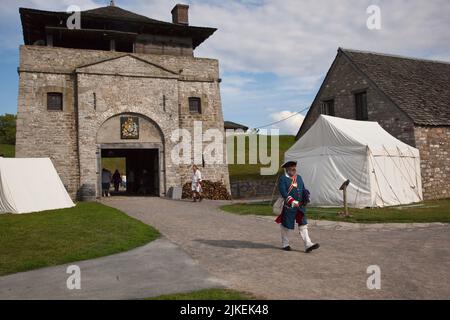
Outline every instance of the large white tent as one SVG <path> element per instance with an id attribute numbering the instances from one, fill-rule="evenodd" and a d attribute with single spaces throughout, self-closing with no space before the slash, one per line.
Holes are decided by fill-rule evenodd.
<path id="1" fill-rule="evenodd" d="M 0 213 L 25 213 L 64 208 L 73 207 L 74 205 L 54 167 L 50 159 L 46 158 L 0 158 Z"/>
<path id="2" fill-rule="evenodd" d="M 314 124 L 285 154 L 285 161 L 294 160 L 298 162 L 297 168 L 304 181 L 306 187 L 311 193 L 311 205 L 330 207 L 343 205 L 343 194 L 339 189 L 343 182 L 349 179 L 350 183 L 347 189 L 347 199 L 349 207 L 379 207 L 393 205 L 405 204 L 422 201 L 422 189 L 420 169 L 420 159 L 419 150 L 406 144 L 387 133 L 377 122 L 359 121 L 321 115 Z"/>

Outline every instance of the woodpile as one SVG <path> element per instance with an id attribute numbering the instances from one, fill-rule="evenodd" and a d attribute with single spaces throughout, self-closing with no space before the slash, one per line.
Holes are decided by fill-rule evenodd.
<path id="1" fill-rule="evenodd" d="M 207 180 L 202 180 L 202 195 L 204 199 L 219 200 L 231 200 L 231 196 L 228 192 L 225 186 L 222 182 L 214 182 Z M 183 199 L 188 198 L 192 198 L 191 184 L 192 183 L 188 182 L 183 185 L 182 195 Z"/>

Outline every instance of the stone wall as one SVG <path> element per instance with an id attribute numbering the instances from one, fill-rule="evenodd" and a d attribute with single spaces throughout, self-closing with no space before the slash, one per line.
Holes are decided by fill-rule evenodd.
<path id="1" fill-rule="evenodd" d="M 421 158 L 421 170 L 423 191 L 424 199 L 431 199 L 450 198 L 450 127 L 421 127 L 417 126 L 415 129 L 415 133 L 416 147 L 419 149 Z"/>
<path id="2" fill-rule="evenodd" d="M 120 114 L 136 114 L 156 124 L 163 136 L 164 168 L 165 179 L 161 179 L 161 196 L 172 186 L 180 186 L 191 178 L 190 166 L 172 164 L 171 151 L 175 144 L 171 139 L 173 130 L 181 127 L 193 132 L 193 122 L 198 120 L 203 122 L 203 129 L 215 128 L 224 133 L 220 95 L 218 61 L 213 59 L 207 59 L 184 56 L 141 54 L 129 54 L 116 52 L 33 46 L 21 46 L 18 119 L 17 130 L 17 154 L 21 157 L 49 156 L 53 161 L 64 183 L 68 188 L 71 196 L 75 197 L 80 187 L 97 185 L 99 172 L 98 163 L 99 144 L 97 140 L 98 132 L 106 121 Z M 228 166 L 223 163 L 205 166 L 202 171 L 209 180 L 223 182 L 229 188 Z M 49 91 L 63 92 L 64 111 L 47 111 L 45 97 Z M 189 114 L 188 97 L 200 97 L 202 101 L 202 115 Z"/>
<path id="3" fill-rule="evenodd" d="M 74 109 L 74 77 L 70 75 L 35 73 L 21 73 L 19 80 L 18 112 L 16 142 L 16 157 L 20 158 L 27 157 L 49 157 L 59 174 L 63 183 L 74 197 L 79 186 L 79 170 L 77 149 L 76 116 Z M 47 111 L 47 92 L 56 92 L 63 92 L 63 111 Z"/>
<path id="4" fill-rule="evenodd" d="M 276 186 L 276 180 L 275 179 L 271 180 L 249 180 L 231 181 L 231 194 L 233 199 L 250 199 L 261 198 L 270 199 L 273 194 L 274 200 L 280 195 Z"/>
<path id="5" fill-rule="evenodd" d="M 300 136 L 302 136 L 316 121 L 320 114 L 320 107 L 322 102 L 327 100 L 334 99 L 334 108 L 336 117 L 351 119 L 356 119 L 356 113 L 354 93 L 362 91 L 367 91 L 367 98 L 368 120 L 379 122 L 382 127 L 391 134 L 407 144 L 414 146 L 414 125 L 407 115 L 400 110 L 370 85 L 366 79 L 360 74 L 353 67 L 344 56 L 340 55 L 332 66 L 319 94 L 307 116 L 301 129 Z"/>

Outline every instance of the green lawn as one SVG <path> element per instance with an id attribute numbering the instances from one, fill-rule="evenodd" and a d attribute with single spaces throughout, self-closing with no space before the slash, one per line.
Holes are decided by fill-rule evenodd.
<path id="1" fill-rule="evenodd" d="M 123 175 L 127 174 L 126 173 L 126 159 L 124 158 L 102 158 L 102 168 L 103 168 L 107 169 L 113 173 L 114 173 L 116 169 Z"/>
<path id="2" fill-rule="evenodd" d="M 450 223 L 450 199 L 427 201 L 418 204 L 392 207 L 378 208 L 355 209 L 351 208 L 349 210 L 351 217 L 346 217 L 338 216 L 337 213 L 344 210 L 341 208 L 308 208 L 308 218 L 315 220 L 324 220 L 367 223 L 396 223 L 429 222 L 435 222 Z M 254 203 L 250 204 L 234 204 L 221 206 L 221 209 L 226 212 L 242 215 L 258 215 L 273 216 L 272 209 L 268 203 Z"/>
<path id="3" fill-rule="evenodd" d="M 34 269 L 47 266 L 51 266 L 109 255 L 134 248 L 145 244 L 159 237 L 159 232 L 139 221 L 128 216 L 119 210 L 97 203 L 87 203 L 83 202 L 72 208 L 19 215 L 6 214 L 0 215 L 0 275 L 2 275 Z"/>
<path id="4" fill-rule="evenodd" d="M 261 176 L 260 171 L 260 167 L 269 167 L 269 165 L 253 164 L 248 164 L 249 161 L 249 148 L 248 137 L 246 137 L 245 149 L 246 161 L 247 164 L 231 164 L 227 167 L 229 168 L 230 180 L 234 181 L 252 179 L 250 180 L 270 179 L 274 179 L 277 175 L 265 176 Z M 279 157 L 280 165 L 284 158 L 284 154 L 295 142 L 295 137 L 290 135 L 279 135 Z M 271 139 L 268 136 L 268 150 L 270 154 Z M 236 153 L 237 143 L 235 137 L 235 158 L 234 162 L 236 163 Z"/>
<path id="5" fill-rule="evenodd" d="M 15 157 L 15 145 L 4 144 L 0 144 L 0 155 L 4 155 L 2 156 L 7 157 L 12 158 L 10 157 Z"/>
<path id="6" fill-rule="evenodd" d="M 226 289 L 206 289 L 185 293 L 165 295 L 149 298 L 146 300 L 253 300 L 257 298 L 249 294 L 240 292 L 234 290 Z"/>

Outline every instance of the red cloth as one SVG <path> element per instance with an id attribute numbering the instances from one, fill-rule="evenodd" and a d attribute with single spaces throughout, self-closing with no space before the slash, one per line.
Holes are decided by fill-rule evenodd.
<path id="1" fill-rule="evenodd" d="M 296 222 L 301 225 L 304 214 L 300 209 L 297 211 L 296 218 Z M 282 222 L 282 217 L 283 213 L 279 214 L 275 220 L 275 221 L 277 224 L 281 224 Z"/>

